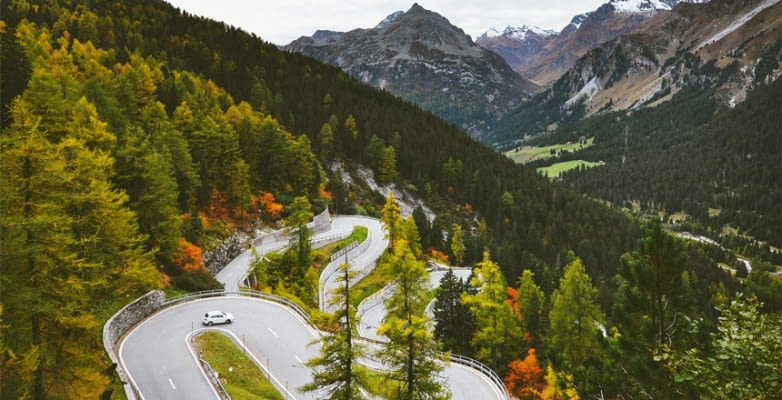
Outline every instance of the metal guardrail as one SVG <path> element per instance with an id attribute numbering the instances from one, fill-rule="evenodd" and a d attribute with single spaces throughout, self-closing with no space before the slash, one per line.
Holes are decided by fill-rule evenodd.
<path id="1" fill-rule="evenodd" d="M 357 247 L 361 243 L 357 242 L 351 242 L 349 245 L 337 251 L 330 256 L 330 262 L 332 262 L 337 259 L 347 254 L 353 249 Z"/>
<path id="2" fill-rule="evenodd" d="M 319 245 L 324 244 L 338 240 L 341 240 L 350 236 L 351 232 L 344 232 L 336 234 L 318 238 L 313 238 L 310 242 L 314 245 Z"/>
<path id="3" fill-rule="evenodd" d="M 225 400 L 231 400 L 231 398 L 227 391 L 220 380 L 217 373 L 206 360 L 198 359 L 205 368 L 207 373 L 210 377 L 217 385 L 220 391 L 219 395 Z"/>
<path id="4" fill-rule="evenodd" d="M 510 399 L 510 396 L 505 385 L 497 374 L 490 368 L 484 364 L 474 359 L 456 354 L 451 354 L 450 361 L 466 366 L 479 371 L 488 377 L 495 385 L 499 387 L 501 392 L 506 400 Z"/>
<path id="5" fill-rule="evenodd" d="M 450 362 L 462 365 L 477 371 L 486 376 L 499 390 L 504 399 L 505 400 L 510 400 L 511 398 L 504 384 L 499 376 L 490 368 L 484 364 L 474 359 L 457 354 L 451 353 L 449 359 Z M 375 345 L 387 345 L 387 342 L 386 342 L 364 337 L 358 337 L 353 339 L 355 340 Z M 376 362 L 380 362 L 380 360 L 370 356 L 368 359 Z M 444 355 L 447 353 L 439 353 Z"/>
<path id="6" fill-rule="evenodd" d="M 307 311 L 291 300 L 286 298 L 268 293 L 247 289 L 243 289 L 237 292 L 229 292 L 222 290 L 215 290 L 196 292 L 166 300 L 161 308 L 167 307 L 175 304 L 201 298 L 227 296 L 246 296 L 259 298 L 270 301 L 289 307 L 300 316 L 308 324 L 317 330 L 320 330 L 312 324 L 311 317 Z M 451 354 L 451 361 L 471 368 L 486 376 L 489 380 L 499 388 L 501 393 L 506 399 L 511 399 L 504 384 L 500 378 L 492 369 L 476 360 L 456 354 Z M 372 343 L 381 344 L 385 343 L 366 338 L 357 338 L 360 340 Z"/>
<path id="7" fill-rule="evenodd" d="M 183 302 L 201 298 L 227 296 L 250 296 L 274 302 L 288 307 L 300 316 L 310 326 L 319 331 L 312 323 L 310 314 L 295 302 L 286 298 L 268 293 L 243 288 L 238 291 L 226 291 L 222 289 L 195 292 L 165 300 L 161 305 L 161 309 Z M 492 383 L 498 387 L 505 400 L 509 400 L 510 397 L 504 384 L 500 378 L 492 369 L 476 360 L 456 354 L 451 354 L 450 361 L 471 368 L 486 376 Z M 371 239 L 371 233 L 365 241 L 355 248 L 348 250 L 348 254 L 351 250 L 362 251 L 369 246 Z M 341 239 L 348 236 L 349 231 L 347 235 L 343 234 L 331 235 L 317 240 L 318 242 L 330 240 Z M 359 340 L 379 344 L 385 343 L 367 338 L 356 338 Z M 378 262 L 374 259 L 359 266 L 361 271 L 370 264 Z M 369 297 L 382 297 L 384 289 L 382 289 Z M 280 248 L 285 247 L 288 243 L 281 243 Z M 355 250 L 360 246 L 362 250 Z M 366 271 L 362 276 L 370 272 Z"/>
<path id="8" fill-rule="evenodd" d="M 311 239 L 310 242 L 313 247 L 318 247 L 334 241 L 343 239 L 349 236 L 350 232 L 344 233 L 340 233 L 326 236 L 315 239 L 316 238 Z M 290 237 L 288 240 L 279 242 L 271 246 L 267 249 L 266 254 L 288 247 L 290 243 Z M 248 275 L 250 271 L 246 271 L 245 273 L 239 281 L 247 283 Z M 257 246 L 261 243 L 258 239 L 253 242 L 253 246 Z"/>
<path id="9" fill-rule="evenodd" d="M 366 250 L 371 245 L 372 239 L 372 234 L 370 230 L 365 240 L 336 257 L 332 256 L 331 261 L 322 271 L 319 277 L 319 306 L 321 310 L 325 310 L 326 304 L 326 295 L 325 282 L 333 276 L 337 271 L 340 264 L 338 258 L 347 254 L 351 254 L 360 253 Z M 364 276 L 359 273 L 354 276 L 353 280 L 362 278 Z M 360 271 L 365 266 L 361 266 L 357 269 Z M 349 232 L 345 237 L 347 237 L 351 234 Z M 355 265 L 353 270 L 356 270 Z"/>
<path id="10" fill-rule="evenodd" d="M 174 297 L 163 302 L 161 309 L 179 303 L 202 298 L 228 296 L 245 296 L 254 297 L 274 302 L 289 307 L 305 320 L 305 322 L 310 323 L 311 317 L 307 311 L 290 299 L 264 292 L 244 288 L 237 291 L 225 291 L 221 289 L 195 292 L 186 295 Z"/>

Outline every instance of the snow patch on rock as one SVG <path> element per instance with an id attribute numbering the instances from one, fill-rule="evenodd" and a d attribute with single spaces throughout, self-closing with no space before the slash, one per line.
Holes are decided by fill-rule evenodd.
<path id="1" fill-rule="evenodd" d="M 588 82 L 585 85 L 581 90 L 572 97 L 565 102 L 564 106 L 568 108 L 572 106 L 576 103 L 582 99 L 586 98 L 587 101 L 591 100 L 601 89 L 599 77 L 595 76 Z"/>

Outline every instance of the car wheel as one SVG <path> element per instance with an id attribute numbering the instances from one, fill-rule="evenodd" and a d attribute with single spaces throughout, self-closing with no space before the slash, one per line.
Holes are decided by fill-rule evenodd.
<path id="1" fill-rule="evenodd" d="M 232 321 L 229 319 L 227 319 L 226 322 L 226 324 L 231 324 Z"/>
<path id="2" fill-rule="evenodd" d="M 213 324 L 212 320 L 211 322 L 210 320 L 207 324 L 207 326 L 212 326 Z"/>

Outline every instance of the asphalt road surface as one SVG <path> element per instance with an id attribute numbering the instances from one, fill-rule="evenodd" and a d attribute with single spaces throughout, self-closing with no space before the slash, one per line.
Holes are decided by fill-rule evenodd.
<path id="1" fill-rule="evenodd" d="M 381 341 L 386 341 L 385 336 L 379 335 L 377 331 L 387 312 L 383 301 L 379 301 L 367 309 L 360 317 L 358 328 L 359 334 L 363 337 L 374 340 Z M 429 272 L 430 288 L 438 288 L 442 279 L 445 275 L 447 271 L 438 270 Z M 467 280 L 471 276 L 471 269 L 454 269 L 454 273 L 458 279 Z M 425 308 L 429 313 L 432 309 L 434 300 Z M 385 295 L 390 288 L 387 287 L 382 290 L 387 291 L 380 295 Z M 429 314 L 430 318 L 433 315 Z"/>
<path id="2" fill-rule="evenodd" d="M 218 399 L 218 395 L 199 366 L 198 357 L 191 345 L 191 337 L 205 330 L 219 330 L 233 338 L 261 367 L 287 399 L 313 399 L 324 398 L 324 394 L 299 392 L 298 387 L 310 381 L 312 372 L 302 364 L 319 353 L 320 347 L 316 340 L 320 335 L 298 315 L 288 308 L 273 302 L 249 297 L 227 296 L 195 300 L 166 308 L 152 315 L 129 331 L 120 344 L 118 357 L 131 382 L 140 390 L 142 399 Z M 455 400 L 502 399 L 504 395 L 485 375 L 459 364 L 452 363 L 441 373 Z M 373 259 L 379 256 L 387 246 L 378 220 L 361 217 L 338 217 L 333 220 L 331 231 L 316 235 L 314 239 L 344 235 L 352 230 L 355 225 L 368 226 L 371 243 L 367 250 L 349 260 L 357 268 L 371 268 Z M 225 283 L 227 291 L 235 291 L 247 270 L 250 256 L 249 251 L 239 256 L 217 275 L 217 279 Z M 209 328 L 200 325 L 204 313 L 213 310 L 221 310 L 235 314 L 233 323 Z M 261 243 L 257 248 L 260 254 L 283 247 L 285 241 Z M 333 284 L 333 279 L 326 279 L 328 284 Z"/>

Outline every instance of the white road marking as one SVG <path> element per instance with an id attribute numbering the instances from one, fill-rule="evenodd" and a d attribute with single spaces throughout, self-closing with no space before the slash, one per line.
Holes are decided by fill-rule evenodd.
<path id="1" fill-rule="evenodd" d="M 279 338 L 279 337 L 274 330 L 273 331 L 271 327 L 269 327 L 268 330 L 273 334 L 275 338 Z"/>
<path id="2" fill-rule="evenodd" d="M 168 380 L 173 390 L 176 390 L 176 387 L 173 382 L 171 378 L 168 378 Z"/>

